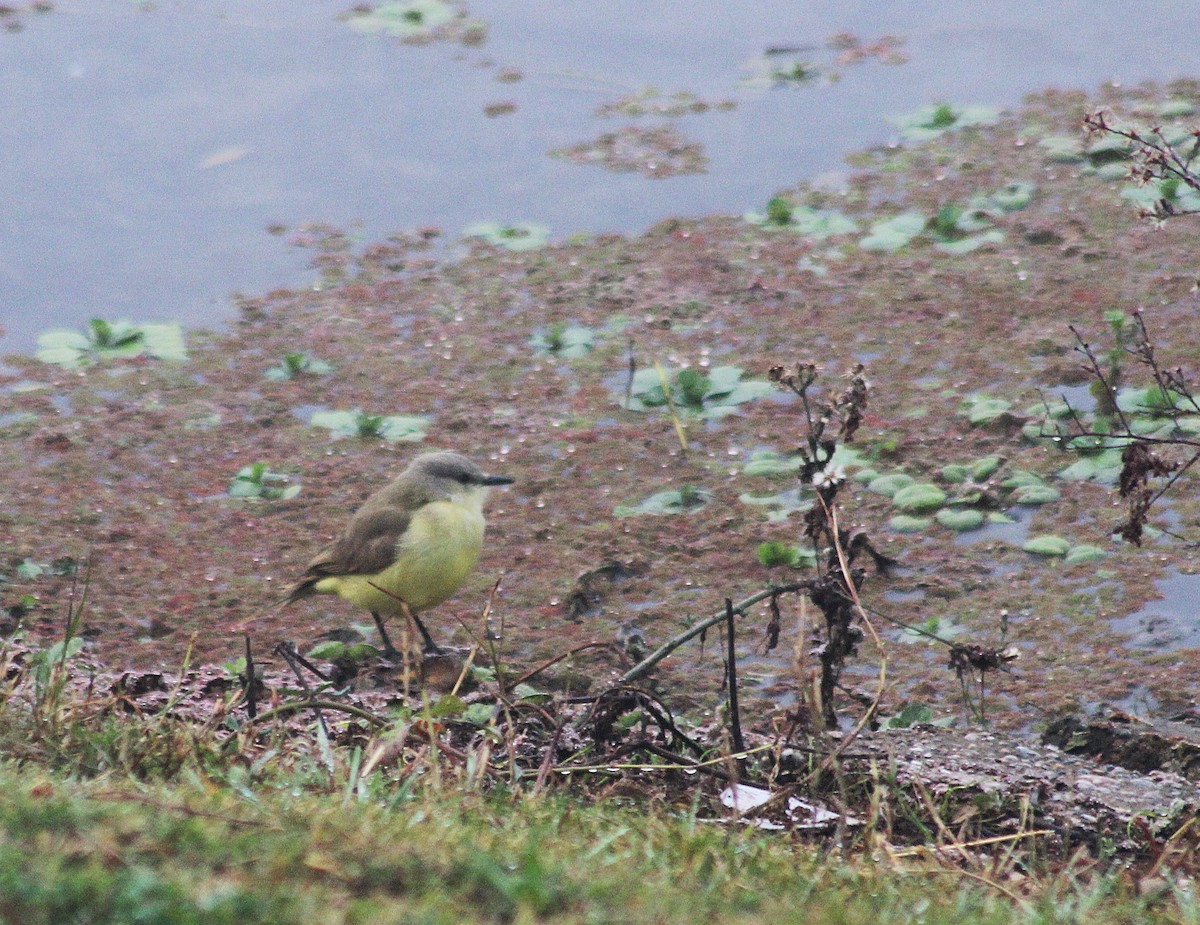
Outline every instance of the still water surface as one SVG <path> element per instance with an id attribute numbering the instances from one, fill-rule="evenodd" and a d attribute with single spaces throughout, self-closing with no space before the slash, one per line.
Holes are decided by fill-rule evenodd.
<path id="1" fill-rule="evenodd" d="M 861 2 L 695 2 L 473 0 L 469 12 L 487 24 L 487 40 L 477 48 L 448 43 L 413 46 L 355 32 L 338 19 L 350 1 L 257 0 L 135 3 L 130 0 L 58 0 L 52 13 L 26 18 L 23 31 L 0 34 L 0 322 L 0 352 L 30 349 L 39 330 L 101 317 L 216 324 L 231 314 L 230 294 L 301 284 L 313 278 L 305 254 L 265 230 L 270 224 L 359 223 L 364 242 L 418 226 L 437 225 L 452 235 L 478 220 L 538 222 L 560 237 L 578 231 L 638 232 L 661 218 L 759 209 L 780 187 L 841 170 L 845 153 L 894 139 L 888 118 L 931 101 L 1012 106 L 1027 92 L 1050 86 L 1093 90 L 1108 79 L 1128 83 L 1200 75 L 1200 5 L 1193 0 L 1162 0 L 1131 6 L 1114 0 L 959 0 L 865 0 Z M 648 86 L 737 102 L 736 109 L 673 119 L 679 131 L 704 145 L 711 164 L 707 174 L 655 180 L 549 158 L 546 151 L 587 140 L 635 120 L 597 118 L 595 107 Z M 758 92 L 739 85 L 744 63 L 773 46 L 809 46 L 814 63 L 834 65 L 826 39 L 843 31 L 870 42 L 887 33 L 903 36 L 908 63 L 888 67 L 875 60 L 838 68 L 840 80 Z M 514 113 L 488 118 L 485 105 L 515 103 Z M 503 68 L 521 72 L 519 83 L 497 81 Z"/>

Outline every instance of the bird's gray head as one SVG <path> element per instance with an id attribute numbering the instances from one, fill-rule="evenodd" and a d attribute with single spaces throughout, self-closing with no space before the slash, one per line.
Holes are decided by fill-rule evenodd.
<path id="1" fill-rule="evenodd" d="M 421 454 L 409 464 L 403 475 L 413 481 L 426 484 L 438 493 L 457 493 L 466 489 L 487 487 L 512 483 L 513 479 L 506 476 L 488 475 L 474 462 L 460 454 L 448 451 Z"/>

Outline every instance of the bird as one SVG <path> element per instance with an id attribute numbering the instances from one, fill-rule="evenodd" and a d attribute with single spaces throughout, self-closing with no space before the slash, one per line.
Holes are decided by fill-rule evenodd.
<path id="1" fill-rule="evenodd" d="M 334 593 L 370 611 L 389 657 L 397 654 L 383 624 L 386 617 L 399 616 L 412 620 L 423 638 L 423 652 L 433 655 L 442 652 L 417 614 L 451 598 L 474 567 L 482 549 L 485 529 L 483 506 L 490 487 L 514 483 L 511 477 L 487 474 L 476 463 L 454 451 L 437 451 L 418 455 L 392 482 L 372 494 L 353 514 L 342 533 L 310 561 L 302 577 L 287 591 L 284 606 L 316 594 Z"/>

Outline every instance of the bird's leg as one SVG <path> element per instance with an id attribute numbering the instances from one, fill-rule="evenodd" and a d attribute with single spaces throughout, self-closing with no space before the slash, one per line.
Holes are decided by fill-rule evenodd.
<path id="1" fill-rule="evenodd" d="M 435 643 L 427 630 L 414 611 L 405 603 L 401 601 L 401 606 L 405 614 L 415 625 L 422 636 L 424 643 L 423 652 L 433 654 L 440 654 L 442 650 Z"/>
<path id="2" fill-rule="evenodd" d="M 399 651 L 394 647 L 386 631 L 383 620 L 378 613 L 372 611 L 371 615 L 374 621 L 384 645 L 384 655 L 390 658 L 394 656 L 400 655 Z"/>

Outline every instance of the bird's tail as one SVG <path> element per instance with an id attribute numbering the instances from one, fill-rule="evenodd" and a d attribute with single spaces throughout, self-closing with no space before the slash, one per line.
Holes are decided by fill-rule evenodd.
<path id="1" fill-rule="evenodd" d="M 315 586 L 322 576 L 311 576 L 300 581 L 293 585 L 274 607 L 274 609 L 280 609 L 295 602 L 317 594 Z"/>

